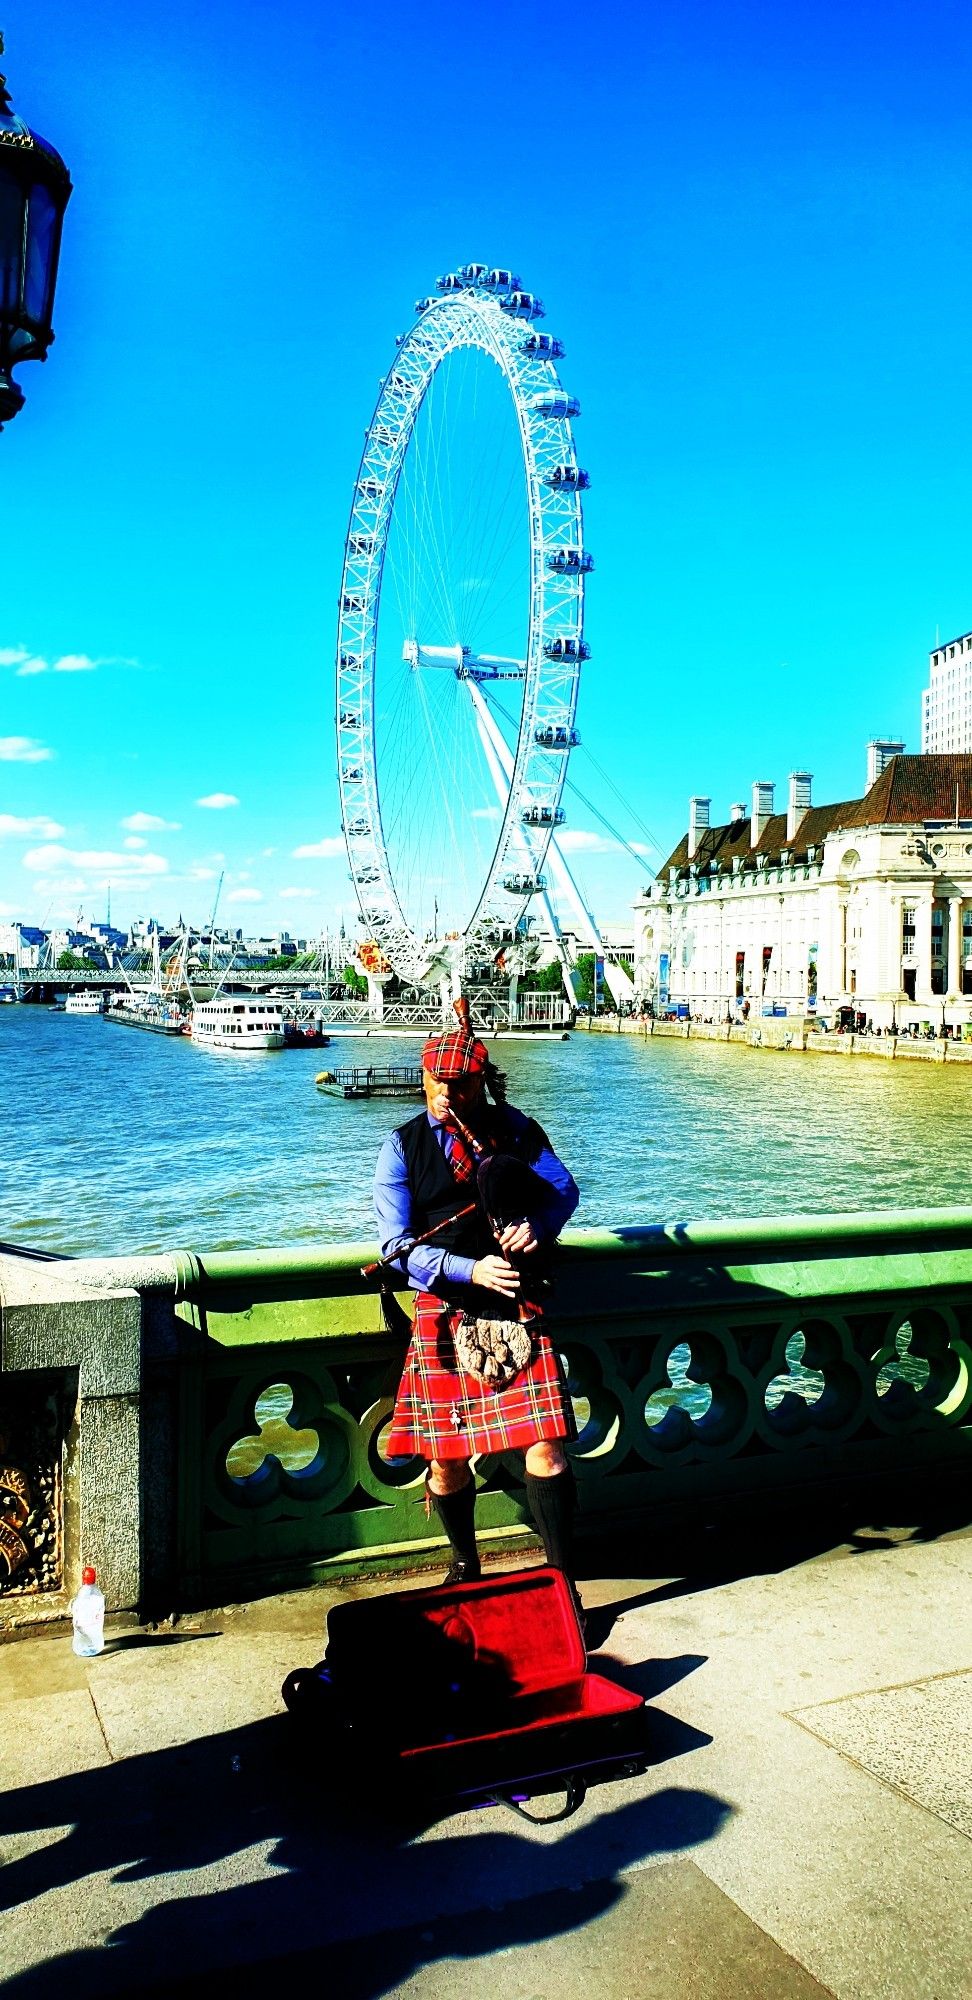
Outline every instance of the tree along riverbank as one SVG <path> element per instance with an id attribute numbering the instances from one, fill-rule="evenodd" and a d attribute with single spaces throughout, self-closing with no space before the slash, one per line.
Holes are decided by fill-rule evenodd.
<path id="1" fill-rule="evenodd" d="M 598 1016 L 580 1023 L 590 1032 L 605 1034 L 622 1033 L 646 1039 L 651 1036 L 674 1039 L 730 1043 L 736 1046 L 795 1054 L 863 1055 L 880 1059 L 929 1063 L 972 1064 L 972 1044 L 948 1039 L 920 1040 L 907 1036 L 824 1033 L 805 1021 L 769 1017 L 744 1024 L 709 1023 L 698 1021 L 664 1021 L 632 1017 Z"/>

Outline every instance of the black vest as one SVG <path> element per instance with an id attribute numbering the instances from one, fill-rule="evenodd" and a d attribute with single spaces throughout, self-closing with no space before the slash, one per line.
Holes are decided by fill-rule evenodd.
<path id="1" fill-rule="evenodd" d="M 469 1203 L 477 1201 L 475 1177 L 465 1182 L 457 1181 L 437 1141 L 425 1109 L 399 1130 L 413 1207 L 413 1225 L 416 1235 L 421 1235 Z M 496 1252 L 496 1244 L 485 1218 L 478 1209 L 473 1214 L 439 1231 L 433 1240 L 436 1247 L 475 1259 Z"/>

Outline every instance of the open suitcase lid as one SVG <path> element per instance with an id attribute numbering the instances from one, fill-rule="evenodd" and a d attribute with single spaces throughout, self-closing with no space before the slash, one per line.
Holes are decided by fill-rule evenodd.
<path id="1" fill-rule="evenodd" d="M 348 1686 L 374 1681 L 378 1670 L 391 1685 L 400 1671 L 413 1675 L 428 1661 L 430 1672 L 437 1672 L 452 1659 L 465 1660 L 487 1675 L 492 1671 L 510 1697 L 554 1686 L 584 1674 L 587 1654 L 569 1585 L 561 1572 L 544 1567 L 486 1578 L 479 1582 L 390 1594 L 335 1606 L 328 1614 L 327 1664 L 334 1681 Z"/>

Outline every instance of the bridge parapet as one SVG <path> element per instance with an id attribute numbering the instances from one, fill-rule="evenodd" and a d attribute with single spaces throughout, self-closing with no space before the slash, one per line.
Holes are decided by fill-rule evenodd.
<path id="1" fill-rule="evenodd" d="M 61 1578 L 55 1587 L 32 1546 L 30 1517 L 17 1530 L 28 1553 L 5 1578 L 0 1555 L 0 1625 L 63 1613 L 73 1552 L 103 1570 L 111 1603 L 162 1611 L 223 1602 L 343 1573 L 420 1565 L 442 1546 L 422 1506 L 422 1464 L 389 1460 L 383 1448 L 405 1341 L 384 1328 L 379 1301 L 359 1274 L 374 1245 L 284 1251 L 173 1254 L 139 1259 L 48 1260 L 10 1252 L 0 1259 L 3 1334 L 0 1431 L 11 1464 L 30 1426 L 17 1414 L 43 1389 L 61 1408 Z M 625 1228 L 568 1235 L 550 1328 L 564 1357 L 579 1433 L 571 1452 L 578 1480 L 582 1535 L 650 1527 L 662 1510 L 698 1518 L 743 1499 L 814 1506 L 843 1487 L 866 1494 L 891 1481 L 931 1482 L 972 1455 L 972 1208 Z M 485 1548 L 530 1542 L 518 1461 L 500 1456 L 477 1467 Z"/>

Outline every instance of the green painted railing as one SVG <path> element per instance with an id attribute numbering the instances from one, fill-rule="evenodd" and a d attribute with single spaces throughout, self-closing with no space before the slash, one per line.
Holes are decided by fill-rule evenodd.
<path id="1" fill-rule="evenodd" d="M 695 1515 L 743 1496 L 831 1495 L 849 1483 L 925 1480 L 972 1453 L 972 1209 L 635 1227 L 566 1237 L 550 1328 L 565 1359 L 579 1434 L 571 1453 L 578 1477 L 581 1534 L 651 1526 L 661 1508 Z M 175 1559 L 179 1600 L 206 1602 L 358 1567 L 387 1568 L 422 1559 L 439 1546 L 437 1522 L 425 1519 L 421 1463 L 389 1461 L 382 1448 L 404 1345 L 383 1329 L 378 1301 L 359 1273 L 375 1247 L 364 1244 L 333 1249 L 194 1254 L 99 1265 L 100 1282 L 133 1284 L 176 1322 L 156 1370 L 156 1389 L 172 1396 L 172 1442 L 180 1472 Z M 528 1537 L 519 1461 L 511 1454 L 481 1462 L 478 1519 L 488 1546 Z"/>

